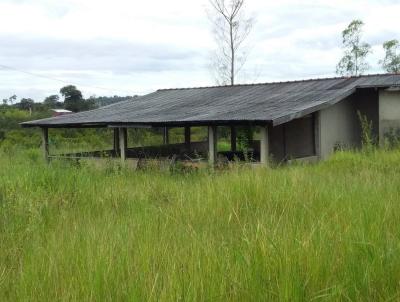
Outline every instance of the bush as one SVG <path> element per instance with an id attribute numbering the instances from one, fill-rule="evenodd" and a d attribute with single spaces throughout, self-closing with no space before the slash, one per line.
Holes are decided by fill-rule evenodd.
<path id="1" fill-rule="evenodd" d="M 400 128 L 391 128 L 384 133 L 384 137 L 385 145 L 389 148 L 396 148 L 400 146 Z"/>

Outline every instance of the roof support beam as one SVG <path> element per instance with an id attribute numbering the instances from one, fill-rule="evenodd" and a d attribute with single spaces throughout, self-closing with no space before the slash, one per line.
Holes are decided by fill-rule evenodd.
<path id="1" fill-rule="evenodd" d="M 49 151 L 48 134 L 48 128 L 46 127 L 41 127 L 42 146 L 43 157 L 46 163 L 50 162 L 49 161 Z"/>
<path id="2" fill-rule="evenodd" d="M 170 144 L 169 143 L 169 128 L 167 127 L 163 127 L 163 141 L 164 145 Z"/>
<path id="3" fill-rule="evenodd" d="M 209 153 L 209 159 L 208 157 L 209 163 L 210 165 L 214 165 L 216 163 L 217 155 L 217 143 L 218 139 L 217 134 L 217 126 L 208 126 L 208 133 Z"/>
<path id="4" fill-rule="evenodd" d="M 126 128 L 130 128 L 145 129 L 149 129 L 153 128 L 153 126 L 149 124 L 119 124 L 115 125 L 111 124 L 106 126 L 109 128 L 122 128 L 120 127 Z"/>
<path id="5" fill-rule="evenodd" d="M 260 142 L 260 160 L 261 164 L 266 165 L 268 165 L 269 161 L 269 132 L 268 125 L 265 125 L 260 127 L 260 137 L 261 135 Z"/>
<path id="6" fill-rule="evenodd" d="M 127 129 L 125 128 L 119 128 L 119 137 L 120 151 L 120 155 L 122 163 L 124 164 L 126 159 L 127 149 Z"/>

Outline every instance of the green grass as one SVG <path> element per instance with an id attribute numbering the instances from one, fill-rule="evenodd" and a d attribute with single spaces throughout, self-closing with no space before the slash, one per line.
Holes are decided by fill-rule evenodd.
<path id="1" fill-rule="evenodd" d="M 0 155 L 0 301 L 277 301 L 399 301 L 400 295 L 400 151 L 378 151 L 368 154 L 338 153 L 329 161 L 311 166 L 296 166 L 273 169 L 254 169 L 238 166 L 228 171 L 200 172 L 185 175 L 153 171 L 130 171 L 79 167 L 60 162 L 46 166 L 39 161 L 34 150 L 22 155 Z"/>

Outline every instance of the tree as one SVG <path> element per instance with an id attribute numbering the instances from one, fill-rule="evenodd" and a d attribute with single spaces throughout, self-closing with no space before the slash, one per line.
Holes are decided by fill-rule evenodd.
<path id="1" fill-rule="evenodd" d="M 88 98 L 90 99 L 86 99 L 85 102 L 85 106 L 86 110 L 97 108 L 96 104 L 96 100 L 95 96 L 91 96 L 91 97 Z"/>
<path id="2" fill-rule="evenodd" d="M 44 105 L 49 108 L 57 108 L 62 106 L 62 104 L 63 103 L 59 102 L 59 96 L 57 95 L 51 95 L 47 97 L 46 97 L 44 101 L 43 102 Z"/>
<path id="3" fill-rule="evenodd" d="M 13 96 L 9 97 L 8 101 L 9 105 L 13 105 L 16 101 L 17 100 L 17 96 L 15 95 L 11 95 Z"/>
<path id="4" fill-rule="evenodd" d="M 361 41 L 362 35 L 362 30 L 364 23 L 360 20 L 353 20 L 349 25 L 342 33 L 344 53 L 344 57 L 340 61 L 337 66 L 337 70 L 336 71 L 338 74 L 352 76 L 357 76 L 368 70 L 369 66 L 366 60 L 367 55 L 371 52 L 371 46 L 367 43 Z"/>
<path id="5" fill-rule="evenodd" d="M 22 98 L 19 103 L 15 104 L 16 107 L 22 110 L 26 110 L 30 112 L 31 115 L 32 113 L 32 109 L 34 105 L 34 100 L 30 98 Z"/>
<path id="6" fill-rule="evenodd" d="M 217 82 L 219 84 L 229 84 L 234 85 L 236 77 L 245 63 L 247 57 L 247 53 L 244 46 L 244 42 L 250 33 L 254 22 L 253 18 L 246 18 L 244 14 L 244 6 L 245 0 L 209 0 L 212 9 L 209 17 L 213 24 L 213 30 L 218 48 L 213 58 L 213 68 L 215 69 Z"/>
<path id="7" fill-rule="evenodd" d="M 384 59 L 380 61 L 380 63 L 386 72 L 393 73 L 400 73 L 400 44 L 398 40 L 389 40 L 391 41 L 386 41 L 383 45 L 383 47 L 385 51 L 385 57 Z"/>
<path id="8" fill-rule="evenodd" d="M 74 112 L 78 112 L 84 110 L 85 110 L 84 101 L 81 91 L 76 88 L 76 87 L 72 85 L 68 85 L 60 89 L 61 94 L 64 98 L 64 105 L 65 109 L 70 110 Z"/>

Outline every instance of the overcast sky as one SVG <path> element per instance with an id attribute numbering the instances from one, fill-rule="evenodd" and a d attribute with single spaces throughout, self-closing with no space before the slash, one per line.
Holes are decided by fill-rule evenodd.
<path id="1" fill-rule="evenodd" d="M 215 46 L 206 12 L 207 0 L 61 0 L 0 0 L 0 98 L 5 98 L 15 94 L 19 97 L 30 97 L 41 102 L 45 96 L 57 93 L 66 83 L 76 84 L 86 97 L 93 95 L 125 95 L 142 94 L 163 88 L 211 85 L 215 84 L 209 67 L 211 54 Z M 373 54 L 368 58 L 371 65 L 370 73 L 382 72 L 377 62 L 383 56 L 382 43 L 389 39 L 400 39 L 400 0 L 365 0 L 361 1 L 339 0 L 282 0 L 278 1 L 258 0 L 247 0 L 246 12 L 257 20 L 249 40 L 250 54 L 244 72 L 238 81 L 245 83 L 334 76 L 336 65 L 341 55 L 341 32 L 352 19 L 359 18 L 366 22 L 364 39 L 373 46 Z M 60 79 L 61 83 L 47 78 Z M 17 70 L 7 69 L 1 66 L 7 66 Z"/>

